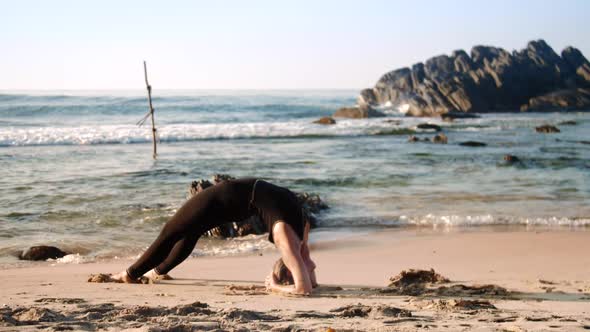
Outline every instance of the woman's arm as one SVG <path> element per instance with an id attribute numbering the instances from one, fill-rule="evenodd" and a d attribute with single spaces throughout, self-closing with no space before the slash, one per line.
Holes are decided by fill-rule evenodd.
<path id="1" fill-rule="evenodd" d="M 269 278 L 272 280 L 267 280 L 267 286 L 273 291 L 298 295 L 309 295 L 312 290 L 312 282 L 307 267 L 301 254 L 301 247 L 302 243 L 293 230 L 290 225 L 279 221 L 273 226 L 273 236 L 275 244 L 281 253 L 283 261 L 286 266 L 292 274 L 294 282 L 294 287 L 282 286 L 277 284 L 273 278 Z"/>
<path id="2" fill-rule="evenodd" d="M 316 265 L 313 261 L 310 256 L 310 251 L 306 241 L 305 240 L 302 244 L 301 249 L 301 255 L 307 268 L 312 286 L 314 288 L 318 287 L 315 271 L 316 267 Z"/>

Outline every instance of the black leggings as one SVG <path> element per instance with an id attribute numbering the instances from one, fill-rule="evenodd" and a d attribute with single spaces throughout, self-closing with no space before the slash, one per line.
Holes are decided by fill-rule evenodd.
<path id="1" fill-rule="evenodd" d="M 136 262 L 127 269 L 127 274 L 135 280 L 153 268 L 159 274 L 166 274 L 189 256 L 193 250 L 199 238 L 209 230 L 229 222 L 245 220 L 255 212 L 250 209 L 250 200 L 255 179 L 238 179 L 230 181 L 225 181 L 209 188 L 194 196 L 185 203 L 163 227 L 158 237 Z"/>
<path id="2" fill-rule="evenodd" d="M 162 230 L 158 237 L 136 262 L 127 269 L 127 273 L 133 280 L 138 278 L 153 268 L 157 274 L 162 275 L 167 273 L 186 259 L 192 252 L 198 240 L 202 234 L 201 233 L 193 234 L 188 234 L 176 231 L 168 223 Z"/>

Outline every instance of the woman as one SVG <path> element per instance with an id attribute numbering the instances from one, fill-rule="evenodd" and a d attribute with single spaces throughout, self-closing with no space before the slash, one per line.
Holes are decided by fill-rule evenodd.
<path id="1" fill-rule="evenodd" d="M 136 282 L 143 275 L 149 272 L 148 277 L 153 278 L 163 277 L 191 254 L 199 238 L 209 230 L 226 223 L 244 220 L 255 214 L 259 216 L 269 230 L 269 241 L 275 244 L 281 254 L 283 262 L 292 275 L 294 286 L 281 285 L 271 271 L 265 282 L 268 289 L 274 292 L 308 296 L 317 284 L 315 276 L 315 265 L 311 259 L 307 242 L 310 225 L 304 218 L 302 210 L 294 193 L 289 190 L 258 179 L 227 180 L 206 189 L 186 202 L 164 226 L 158 237 L 139 259 L 126 270 L 112 277 L 114 280 L 129 283 Z"/>

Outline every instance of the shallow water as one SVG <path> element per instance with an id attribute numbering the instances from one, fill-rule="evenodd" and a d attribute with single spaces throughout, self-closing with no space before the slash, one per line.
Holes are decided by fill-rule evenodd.
<path id="1" fill-rule="evenodd" d="M 158 161 L 151 160 L 151 130 L 136 125 L 148 108 L 143 92 L 61 92 L 0 93 L 0 263 L 14 262 L 13 253 L 35 244 L 54 244 L 87 257 L 134 257 L 155 237 L 161 226 L 184 201 L 189 182 L 218 173 L 261 177 L 299 191 L 317 192 L 332 207 L 319 216 L 321 226 L 334 229 L 379 226 L 423 225 L 427 227 L 452 227 L 486 225 L 546 225 L 552 227 L 587 227 L 590 219 L 590 113 L 494 114 L 448 123 L 430 119 L 405 118 L 391 111 L 386 119 L 341 120 L 334 126 L 315 125 L 311 121 L 332 113 L 340 106 L 353 104 L 357 91 L 155 91 L 156 121 L 160 140 Z M 241 240 L 200 242 L 196 255 L 255 251 L 268 246 L 262 236 Z M 407 128 L 414 129 L 416 124 L 426 121 L 442 125 L 450 144 L 407 143 Z M 563 131 L 558 134 L 537 134 L 533 127 L 546 123 L 555 124 L 570 120 L 578 122 L 574 126 L 557 125 Z M 489 145 L 481 148 L 462 147 L 457 143 L 469 140 L 482 141 Z M 514 154 L 522 160 L 510 166 L 503 161 L 504 154 Z M 432 132 L 422 132 L 420 136 L 433 136 Z M 384 120 L 400 120 L 400 125 Z"/>

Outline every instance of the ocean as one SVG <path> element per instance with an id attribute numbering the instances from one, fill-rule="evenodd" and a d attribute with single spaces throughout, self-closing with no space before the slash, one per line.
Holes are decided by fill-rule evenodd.
<path id="1" fill-rule="evenodd" d="M 152 159 L 151 129 L 135 125 L 148 110 L 146 91 L 0 91 L 0 265 L 19 265 L 15 254 L 32 245 L 53 245 L 78 254 L 60 262 L 81 262 L 103 259 L 136 257 L 156 237 L 161 227 L 185 200 L 190 182 L 222 173 L 238 177 L 249 176 L 260 177 L 293 190 L 317 193 L 331 208 L 318 215 L 319 228 L 313 232 L 329 238 L 388 227 L 419 227 L 448 229 L 518 225 L 528 228 L 542 227 L 546 229 L 587 228 L 590 224 L 590 112 L 540 113 L 496 113 L 450 123 L 435 119 L 405 117 L 395 110 L 388 110 L 386 118 L 358 119 L 337 119 L 337 125 L 327 126 L 311 123 L 321 117 L 331 115 L 337 108 L 354 104 L 358 91 L 156 91 L 153 99 L 159 141 L 157 161 Z M 235 239 L 205 239 L 199 242 L 194 255 L 229 254 L 256 252 L 271 246 L 262 235 Z M 408 134 L 424 121 L 440 125 L 448 137 L 448 144 L 408 143 Z M 544 124 L 558 125 L 562 132 L 555 134 L 535 133 L 535 127 Z M 481 141 L 488 145 L 479 148 L 460 146 L 463 141 Z M 507 153 L 517 156 L 521 162 L 509 164 L 502 160 Z M 431 137 L 436 133 L 418 130 L 418 136 Z"/>

